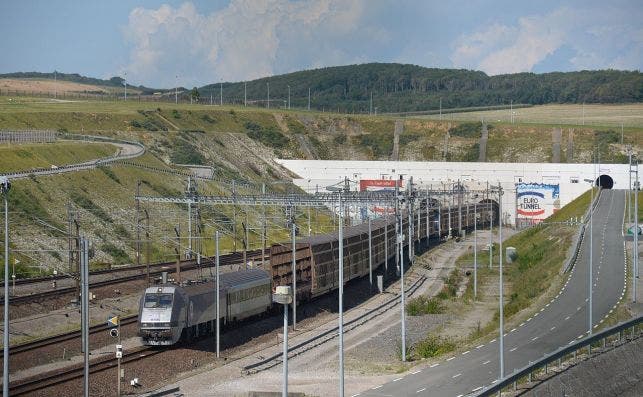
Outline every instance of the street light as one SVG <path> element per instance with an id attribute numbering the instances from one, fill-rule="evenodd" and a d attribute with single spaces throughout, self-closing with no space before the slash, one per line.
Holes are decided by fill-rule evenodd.
<path id="1" fill-rule="evenodd" d="M 283 387 L 282 396 L 287 397 L 288 395 L 288 319 L 288 306 L 292 301 L 291 290 L 289 286 L 277 286 L 276 291 L 273 295 L 273 302 L 283 305 L 284 313 L 284 323 L 283 358 Z"/>
<path id="2" fill-rule="evenodd" d="M 499 214 L 499 348 L 500 370 L 500 380 L 504 377 L 504 314 L 503 281 L 503 266 L 502 243 L 502 197 L 503 193 L 501 184 L 499 182 L 497 187 L 492 187 L 491 189 L 498 192 Z M 492 240 L 490 244 L 494 244 Z"/>
<path id="3" fill-rule="evenodd" d="M 592 306 L 593 285 L 592 287 L 593 279 L 593 208 L 593 203 L 594 199 L 593 195 L 593 191 L 595 179 L 584 179 L 584 181 L 590 183 L 591 194 L 590 207 L 590 246 L 589 261 L 588 284 L 588 290 L 589 298 L 588 305 L 589 303 L 588 312 L 588 332 L 591 336 L 592 332 L 592 325 L 593 321 L 592 316 Z"/>
<path id="4" fill-rule="evenodd" d="M 5 220 L 5 230 L 4 237 L 5 241 L 4 254 L 4 318 L 3 341 L 3 396 L 9 396 L 9 246 L 8 223 L 8 195 L 11 185 L 11 184 L 7 177 L 2 176 L 0 179 L 0 189 L 2 192 L 4 198 Z"/>

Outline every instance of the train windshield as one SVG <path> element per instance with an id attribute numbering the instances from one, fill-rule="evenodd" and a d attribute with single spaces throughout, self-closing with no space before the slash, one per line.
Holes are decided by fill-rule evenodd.
<path id="1" fill-rule="evenodd" d="M 173 294 L 148 293 L 145 295 L 144 308 L 170 308 L 172 305 Z"/>

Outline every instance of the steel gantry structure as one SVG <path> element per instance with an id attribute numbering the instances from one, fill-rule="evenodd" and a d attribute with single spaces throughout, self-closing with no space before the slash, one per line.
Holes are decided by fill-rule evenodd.
<path id="1" fill-rule="evenodd" d="M 265 194 L 265 184 L 260 195 L 241 195 L 234 193 L 228 196 L 216 195 L 200 195 L 194 191 L 188 191 L 184 197 L 143 196 L 138 194 L 134 197 L 137 202 L 143 201 L 157 203 L 186 204 L 189 208 L 196 204 L 210 205 L 255 206 L 277 206 L 289 208 L 289 213 L 294 214 L 293 209 L 298 207 L 311 208 L 322 208 L 331 206 L 339 210 L 339 267 L 343 269 L 343 228 L 345 207 L 350 205 L 363 206 L 376 205 L 395 209 L 397 242 L 396 247 L 396 260 L 399 254 L 402 284 L 400 293 L 403 301 L 405 293 L 403 283 L 404 274 L 403 255 L 403 244 L 406 239 L 409 245 L 409 262 L 412 262 L 414 253 L 414 212 L 417 205 L 420 209 L 425 202 L 424 210 L 440 209 L 440 205 L 430 205 L 432 198 L 457 194 L 462 195 L 463 191 L 455 192 L 451 190 L 414 189 L 412 177 L 402 192 L 397 184 L 395 190 L 371 191 L 350 191 L 347 179 L 341 186 L 328 186 L 329 192 L 317 192 L 313 194 Z M 340 396 L 343 396 L 343 318 L 342 314 L 343 272 L 340 271 L 339 292 L 339 364 Z M 293 329 L 296 325 L 296 263 L 293 254 Z M 409 221 L 408 235 L 404 237 L 404 232 L 401 227 L 403 204 L 406 208 Z M 262 255 L 265 259 L 266 230 L 265 225 L 265 211 L 263 211 L 262 244 Z M 295 252 L 295 227 L 293 218 L 291 226 L 291 234 L 293 241 L 293 252 Z M 479 193 L 488 193 L 488 190 L 466 190 L 477 198 Z M 404 321 L 402 318 L 402 341 L 405 341 Z M 419 211 L 418 214 L 418 239 L 420 238 L 419 229 Z M 463 204 L 460 198 L 458 208 Z M 427 238 L 429 224 L 427 221 Z"/>

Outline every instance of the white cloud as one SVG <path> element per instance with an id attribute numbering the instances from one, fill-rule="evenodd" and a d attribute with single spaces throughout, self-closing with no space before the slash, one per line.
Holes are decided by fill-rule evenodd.
<path id="1" fill-rule="evenodd" d="M 309 0 L 299 1 L 277 0 L 232 0 L 226 7 L 208 15 L 201 14 L 192 3 L 185 3 L 176 8 L 164 4 L 157 9 L 136 8 L 130 12 L 128 25 L 124 29 L 124 34 L 131 46 L 130 62 L 124 69 L 132 80 L 169 87 L 175 84 L 175 75 L 180 75 L 178 84 L 188 86 L 214 82 L 253 79 L 292 69 L 283 59 L 295 58 L 298 50 L 307 55 L 307 64 L 315 64 L 328 55 L 339 62 L 353 60 L 359 57 L 324 44 L 325 39 L 349 35 L 357 26 L 364 9 L 364 0 Z"/>
<path id="2" fill-rule="evenodd" d="M 480 69 L 491 75 L 532 71 L 534 67 L 564 45 L 570 48 L 576 53 L 566 60 L 575 69 L 623 68 L 634 69 L 640 65 L 640 55 L 643 51 L 643 42 L 640 24 L 641 10 L 635 12 L 615 6 L 606 5 L 599 8 L 570 8 L 562 7 L 542 15 L 518 17 L 516 25 L 493 24 L 489 27 L 460 36 L 454 43 L 454 48 L 450 57 L 453 66 Z"/>
<path id="3" fill-rule="evenodd" d="M 533 16 L 519 18 L 517 26 L 510 26 L 495 24 L 484 30 L 468 35 L 461 36 L 456 43 L 456 48 L 451 57 L 453 65 L 463 67 L 474 67 L 482 70 L 491 75 L 529 71 L 537 64 L 551 54 L 565 42 L 568 33 L 570 18 L 570 11 L 564 7 L 544 16 Z"/>

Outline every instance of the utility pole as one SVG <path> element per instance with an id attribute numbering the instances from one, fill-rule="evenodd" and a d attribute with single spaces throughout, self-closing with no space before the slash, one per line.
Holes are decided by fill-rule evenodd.
<path id="1" fill-rule="evenodd" d="M 490 203 L 491 207 L 491 211 L 490 212 L 491 216 L 490 221 L 490 226 L 489 233 L 490 231 L 489 256 L 489 266 L 490 270 L 492 268 L 493 258 L 493 221 L 494 217 L 493 210 L 493 205 L 494 204 Z M 487 181 L 487 191 L 489 191 L 489 185 Z"/>
<path id="2" fill-rule="evenodd" d="M 290 85 L 286 86 L 288 87 L 288 99 L 287 106 L 288 104 L 288 109 L 291 109 L 290 100 Z"/>
<path id="3" fill-rule="evenodd" d="M 136 265 L 140 268 L 140 252 L 141 248 L 140 231 L 140 200 L 137 198 L 136 201 Z M 140 196 L 140 188 L 141 182 L 140 178 L 137 182 L 137 197 Z M 149 282 L 149 275 L 148 280 Z"/>
<path id="4" fill-rule="evenodd" d="M 150 224 L 149 226 L 150 218 L 147 209 L 144 209 L 146 224 L 146 266 L 147 280 L 147 284 L 149 287 L 151 283 L 150 272 L 151 252 L 150 229 Z"/>
<path id="5" fill-rule="evenodd" d="M 178 104 L 178 75 L 176 75 L 175 78 L 175 104 Z"/>
<path id="6" fill-rule="evenodd" d="M 477 218 L 478 215 L 477 210 L 477 199 L 474 198 L 474 300 L 477 300 Z"/>
<path id="7" fill-rule="evenodd" d="M 442 121 L 442 99 L 440 96 L 439 101 L 439 120 Z"/>
<path id="8" fill-rule="evenodd" d="M 266 240 L 266 215 L 265 204 L 262 203 L 262 234 L 261 232 L 262 238 L 262 267 L 265 271 L 265 262 Z M 264 182 L 262 185 L 262 195 L 266 195 L 265 188 L 266 186 Z"/>
<path id="9" fill-rule="evenodd" d="M 222 80 L 220 83 L 220 106 L 224 105 L 223 104 L 222 95 Z"/>
<path id="10" fill-rule="evenodd" d="M 219 281 L 220 283 L 219 272 L 220 261 L 219 248 L 219 233 L 218 229 L 215 233 L 215 255 L 216 277 L 216 284 L 215 288 L 216 298 L 216 357 L 219 358 L 220 356 L 220 292 L 220 288 Z"/>
<path id="11" fill-rule="evenodd" d="M 401 290 L 400 288 L 401 300 L 401 327 L 402 361 L 406 363 L 406 340 L 405 317 L 405 301 L 404 272 L 403 249 L 403 240 L 404 242 L 403 227 L 401 214 L 400 210 L 398 217 L 399 228 L 398 243 L 400 247 L 399 249 L 400 263 L 400 282 Z M 410 198 L 407 194 L 407 205 Z M 408 187 L 407 185 L 407 193 L 409 188 L 410 182 Z M 396 197 L 396 202 L 400 198 Z M 410 261 L 410 254 L 409 259 Z"/>
<path id="12" fill-rule="evenodd" d="M 297 274 L 296 251 L 296 241 L 295 230 L 296 226 L 295 224 L 294 213 L 293 215 L 291 225 L 292 252 L 292 275 L 293 279 L 292 283 L 293 287 L 293 299 L 292 303 L 293 307 L 293 331 L 297 330 L 296 329 L 296 317 L 297 295 Z"/>
<path id="13" fill-rule="evenodd" d="M 233 252 L 237 253 L 237 237 L 236 216 L 236 205 L 233 205 L 233 222 L 232 226 L 233 230 Z M 236 183 L 234 179 L 232 182 L 232 192 L 233 200 L 236 196 Z"/>
<path id="14" fill-rule="evenodd" d="M 370 100 L 369 115 L 372 115 L 373 109 L 373 93 L 371 89 L 370 96 Z"/>
<path id="15" fill-rule="evenodd" d="M 340 190 L 339 195 L 339 225 L 338 238 L 339 260 L 339 297 L 338 302 L 339 310 L 338 323 L 339 336 L 338 334 L 339 344 L 339 397 L 344 397 L 344 368 L 343 345 L 343 287 L 344 281 L 343 277 L 344 269 L 344 263 L 343 259 L 344 255 L 343 250 L 343 214 L 342 193 Z"/>
<path id="16" fill-rule="evenodd" d="M 504 308 L 503 285 L 503 263 L 502 240 L 502 197 L 503 193 L 501 185 L 499 181 L 498 186 L 499 208 L 499 259 L 499 309 L 500 317 L 499 329 L 500 369 L 500 379 L 504 378 Z"/>
<path id="17" fill-rule="evenodd" d="M 308 93 L 308 103 L 307 110 L 310 111 L 311 99 L 311 89 L 309 86 Z"/>
<path id="18" fill-rule="evenodd" d="M 248 106 L 247 105 L 247 82 L 244 82 L 244 107 Z"/>
<path id="19" fill-rule="evenodd" d="M 369 278 L 370 288 L 372 289 L 373 284 L 372 263 L 372 225 L 370 216 L 369 215 L 368 222 L 368 257 L 369 257 L 368 261 L 369 265 Z"/>
<path id="20" fill-rule="evenodd" d="M 6 177 L 0 177 L 0 189 L 2 192 L 4 200 L 4 214 L 5 218 L 4 227 L 4 294 L 3 349 L 3 396 L 9 396 L 9 385 L 10 381 L 9 374 L 9 354 L 10 336 L 9 331 L 10 327 L 9 308 L 10 303 L 9 290 L 9 240 L 9 227 L 8 196 L 11 185 L 9 181 Z"/>
<path id="21" fill-rule="evenodd" d="M 636 160 L 636 172 L 634 195 L 634 218 L 633 251 L 633 258 L 632 279 L 633 303 L 637 303 L 637 296 L 636 287 L 638 276 L 638 234 L 639 230 L 638 219 L 638 195 L 640 184 L 639 186 L 638 163 L 638 157 Z"/>
<path id="22" fill-rule="evenodd" d="M 176 246 L 175 250 L 176 254 L 176 283 L 180 285 L 181 281 L 181 273 L 180 264 L 181 254 L 180 233 L 180 225 L 176 225 L 174 229 L 176 236 Z"/>
<path id="23" fill-rule="evenodd" d="M 269 110 L 270 106 L 270 95 L 269 82 L 267 82 L 267 107 Z"/>
<path id="24" fill-rule="evenodd" d="M 187 195 L 190 199 L 187 206 L 188 208 L 188 259 L 192 259 L 192 210 L 191 212 L 192 204 L 192 184 L 191 177 L 188 177 L 187 188 Z"/>
<path id="25" fill-rule="evenodd" d="M 88 247 L 89 243 L 86 238 L 80 238 L 80 245 L 81 249 L 79 253 L 80 259 L 82 289 L 81 298 L 81 321 L 82 349 L 84 356 L 84 367 L 83 392 L 85 397 L 89 397 L 89 296 Z"/>

